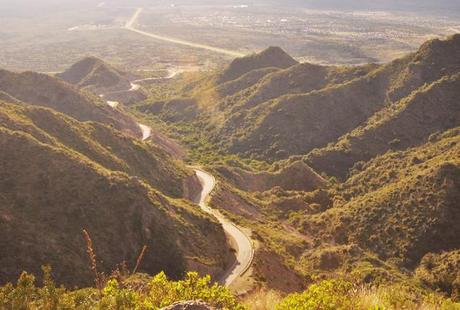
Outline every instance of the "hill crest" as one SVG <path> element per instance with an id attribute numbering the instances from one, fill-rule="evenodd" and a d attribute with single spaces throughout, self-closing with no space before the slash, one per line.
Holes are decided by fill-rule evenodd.
<path id="1" fill-rule="evenodd" d="M 219 83 L 227 82 L 235 79 L 253 70 L 272 67 L 284 69 L 299 63 L 289 55 L 281 48 L 272 46 L 259 53 L 257 53 L 243 57 L 234 59 L 230 64 L 223 72 L 218 79 Z"/>
<path id="2" fill-rule="evenodd" d="M 130 89 L 129 74 L 119 70 L 99 59 L 91 56 L 90 57 L 86 57 L 77 62 L 65 71 L 56 75 L 61 79 L 80 88 L 84 88 L 88 87 L 97 89 L 102 88 L 108 89 L 113 88 Z"/>

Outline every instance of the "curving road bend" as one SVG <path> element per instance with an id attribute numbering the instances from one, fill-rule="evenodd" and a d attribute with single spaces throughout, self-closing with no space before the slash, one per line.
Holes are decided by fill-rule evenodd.
<path id="1" fill-rule="evenodd" d="M 152 128 L 149 126 L 139 123 L 138 124 L 138 125 L 142 133 L 142 140 L 144 141 L 150 138 L 152 134 Z M 115 109 L 118 107 L 119 103 L 118 101 L 106 101 L 107 104 L 114 109 Z M 135 84 L 131 83 L 132 88 L 129 90 L 127 91 L 134 91 L 140 88 L 140 85 Z M 105 95 L 104 94 L 100 94 L 99 97 L 104 98 Z M 132 89 L 136 86 L 138 86 L 138 88 L 134 89 Z"/>
<path id="2" fill-rule="evenodd" d="M 152 132 L 152 128 L 149 126 L 142 124 L 139 123 L 138 125 L 140 128 L 142 132 L 142 140 L 144 141 L 151 137 Z"/>
<path id="3" fill-rule="evenodd" d="M 195 201 L 201 208 L 203 211 L 216 217 L 216 218 L 222 226 L 226 234 L 233 240 L 236 245 L 236 259 L 232 266 L 228 269 L 219 281 L 222 285 L 229 286 L 236 279 L 244 274 L 248 270 L 252 263 L 254 258 L 254 248 L 249 236 L 243 232 L 240 228 L 227 219 L 217 210 L 215 210 L 207 206 L 207 199 L 212 191 L 215 187 L 216 181 L 214 177 L 208 173 L 200 169 L 192 167 L 196 174 L 202 186 L 200 194 Z M 152 128 L 139 122 L 138 125 L 142 132 L 142 140 L 144 141 L 150 138 L 152 134 Z M 116 108 L 119 103 L 115 101 L 106 101 L 112 108 Z M 173 76 L 166 78 L 172 78 Z M 99 96 L 104 97 L 104 95 Z"/>
<path id="4" fill-rule="evenodd" d="M 202 186 L 202 189 L 200 195 L 196 200 L 202 210 L 216 217 L 223 227 L 225 233 L 233 239 L 237 247 L 236 252 L 236 259 L 234 263 L 219 281 L 223 285 L 228 286 L 236 279 L 244 274 L 248 270 L 252 263 L 254 258 L 254 248 L 250 238 L 237 226 L 227 219 L 217 210 L 213 209 L 208 206 L 206 201 L 216 184 L 216 181 L 214 177 L 208 173 L 198 168 L 193 168 Z"/>

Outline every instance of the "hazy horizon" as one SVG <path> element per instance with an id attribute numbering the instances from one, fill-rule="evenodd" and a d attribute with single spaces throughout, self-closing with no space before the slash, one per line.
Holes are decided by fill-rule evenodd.
<path id="1" fill-rule="evenodd" d="M 460 310 L 460 0 L 0 0 L 0 261 L 0 309 L 10 309 L 281 310 L 383 309 L 388 310 Z"/>
<path id="2" fill-rule="evenodd" d="M 444 0 L 434 2 L 423 0 L 411 1 L 343 0 L 307 1 L 293 0 L 232 0 L 228 1 L 194 0 L 160 1 L 142 0 L 125 1 L 121 0 L 20 0 L 16 1 L 0 0 L 0 16 L 4 25 L 0 31 L 0 43 L 4 47 L 0 52 L 0 67 L 16 70 L 59 71 L 81 58 L 88 55 L 99 57 L 119 65 L 146 69 L 159 59 L 168 64 L 182 62 L 183 55 L 187 55 L 187 61 L 192 66 L 220 67 L 232 58 L 196 48 L 190 50 L 182 45 L 127 32 L 123 27 L 138 7 L 144 8 L 136 26 L 160 36 L 189 41 L 194 44 L 232 50 L 229 55 L 253 53 L 272 45 L 279 46 L 300 61 L 322 64 L 359 64 L 373 62 L 386 62 L 413 51 L 422 43 L 430 38 L 446 36 L 460 31 L 460 1 Z"/>

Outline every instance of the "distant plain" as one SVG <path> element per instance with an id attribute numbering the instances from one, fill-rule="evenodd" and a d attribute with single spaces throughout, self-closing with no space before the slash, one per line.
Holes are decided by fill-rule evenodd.
<path id="1" fill-rule="evenodd" d="M 122 68 L 133 70 L 159 70 L 172 67 L 197 67 L 203 69 L 213 69 L 226 63 L 232 58 L 204 50 L 181 46 L 148 38 L 121 28 L 138 6 L 144 9 L 136 24 L 139 29 L 157 34 L 247 53 L 257 52 L 269 46 L 280 46 L 298 60 L 321 64 L 343 64 L 354 65 L 372 62 L 382 63 L 413 51 L 426 40 L 435 37 L 443 37 L 460 31 L 460 13 L 448 9 L 435 11 L 423 10 L 419 12 L 411 10 L 396 11 L 384 6 L 371 5 L 352 11 L 327 1 L 320 5 L 309 0 L 301 6 L 294 1 L 288 4 L 275 1 L 252 1 L 248 4 L 232 1 L 224 3 L 200 1 L 200 5 L 193 2 L 131 1 L 127 4 L 121 1 L 82 1 L 77 5 L 69 1 L 58 2 L 50 0 L 38 1 L 32 6 L 25 0 L 13 4 L 0 1 L 2 27 L 0 31 L 0 67 L 12 70 L 31 70 L 45 72 L 61 71 L 82 57 L 90 55 L 99 57 Z"/>

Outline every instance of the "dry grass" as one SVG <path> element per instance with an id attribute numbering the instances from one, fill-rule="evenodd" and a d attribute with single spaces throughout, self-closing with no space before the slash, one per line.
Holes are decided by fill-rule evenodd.
<path id="1" fill-rule="evenodd" d="M 407 287 L 398 285 L 392 286 L 368 287 L 363 286 L 359 289 L 356 296 L 362 309 L 386 309 L 390 310 L 407 309 L 429 310 L 446 309 L 460 309 L 460 305 L 433 293 L 421 295 L 417 292 L 412 290 Z"/>
<path id="2" fill-rule="evenodd" d="M 147 248 L 147 247 L 148 246 L 144 245 L 137 259 L 135 268 L 133 269 L 132 274 L 135 274 L 137 271 L 141 263 L 144 256 L 145 252 Z"/>
<path id="3" fill-rule="evenodd" d="M 262 310 L 291 309 L 301 310 L 308 309 L 336 309 L 377 310 L 398 310 L 405 309 L 410 310 L 414 309 L 421 310 L 460 310 L 460 304 L 452 301 L 440 295 L 417 290 L 405 285 L 375 286 L 376 287 L 364 286 L 356 286 L 350 283 L 340 281 L 335 283 L 342 283 L 343 287 L 338 286 L 329 281 L 324 281 L 312 286 L 305 292 L 301 294 L 292 294 L 283 299 L 279 293 L 263 289 L 252 293 L 243 299 L 243 305 L 252 310 Z"/>
<path id="4" fill-rule="evenodd" d="M 244 298 L 243 303 L 247 307 L 252 310 L 274 310 L 276 305 L 281 301 L 282 297 L 278 292 L 270 290 L 261 290 L 253 293 Z"/>
<path id="5" fill-rule="evenodd" d="M 97 257 L 95 253 L 92 240 L 87 230 L 83 228 L 83 234 L 86 244 L 88 257 L 90 262 L 90 268 L 94 274 L 95 278 L 95 282 L 96 288 L 100 291 L 106 286 L 109 279 L 117 279 L 121 283 L 129 277 L 135 274 L 139 268 L 141 264 L 147 249 L 147 245 L 144 245 L 136 261 L 136 264 L 133 270 L 130 272 L 125 261 L 117 265 L 117 267 L 112 271 L 108 277 L 103 273 L 99 272 L 97 266 Z"/>
<path id="6" fill-rule="evenodd" d="M 97 265 L 97 257 L 94 250 L 92 240 L 89 234 L 86 229 L 83 229 L 83 235 L 86 242 L 87 251 L 88 257 L 90 261 L 90 268 L 93 272 L 95 277 L 95 282 L 96 288 L 100 291 L 102 290 L 106 283 L 106 278 L 104 274 L 105 273 L 102 273 L 98 272 Z"/>

